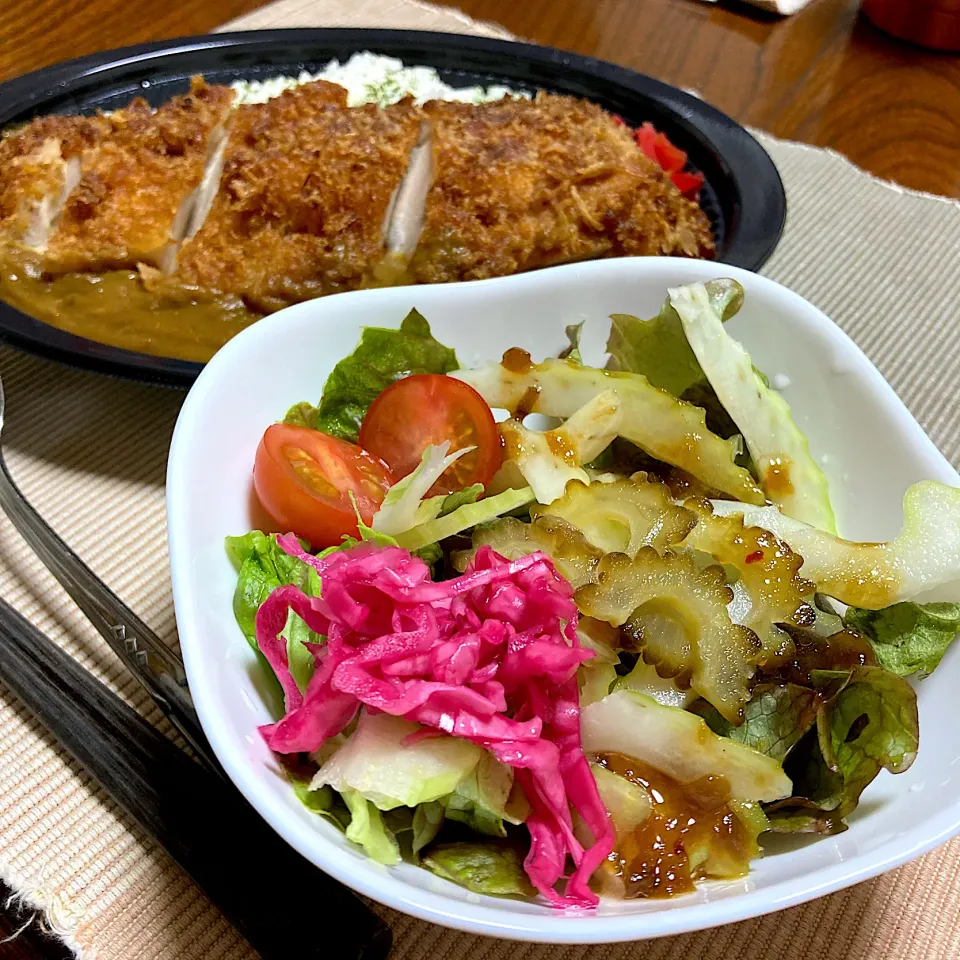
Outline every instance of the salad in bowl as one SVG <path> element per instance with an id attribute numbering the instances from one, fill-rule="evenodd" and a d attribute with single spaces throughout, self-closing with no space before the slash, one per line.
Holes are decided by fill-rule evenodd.
<path id="1" fill-rule="evenodd" d="M 901 530 L 885 542 L 855 542 L 838 535 L 830 481 L 782 395 L 784 375 L 761 370 L 724 325 L 744 307 L 745 290 L 737 279 L 719 277 L 669 287 L 653 318 L 614 314 L 601 363 L 585 363 L 581 326 L 566 326 L 567 347 L 546 357 L 506 342 L 497 358 L 465 358 L 432 334 L 428 316 L 413 310 L 391 327 L 370 326 L 305 401 L 282 410 L 245 455 L 261 525 L 226 538 L 235 573 L 233 616 L 256 655 L 256 669 L 279 694 L 275 716 L 257 732 L 305 810 L 341 829 L 349 844 L 379 865 L 413 864 L 476 895 L 534 900 L 562 911 L 589 912 L 606 900 L 660 899 L 692 893 L 702 881 L 743 878 L 774 834 L 834 836 L 844 831 L 865 789 L 883 771 L 901 775 L 920 748 L 914 679 L 933 673 L 960 626 L 960 491 L 930 479 L 906 489 Z"/>

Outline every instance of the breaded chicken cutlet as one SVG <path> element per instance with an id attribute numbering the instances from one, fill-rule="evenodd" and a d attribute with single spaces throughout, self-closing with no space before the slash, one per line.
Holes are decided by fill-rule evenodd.
<path id="1" fill-rule="evenodd" d="M 425 224 L 409 269 L 413 282 L 441 282 L 487 278 L 555 264 L 609 256 L 659 255 L 710 256 L 714 248 L 709 222 L 698 204 L 682 196 L 664 172 L 638 149 L 628 129 L 596 105 L 576 98 L 541 93 L 535 100 L 504 100 L 476 105 L 434 101 L 423 108 L 433 130 L 434 182 L 426 198 Z"/>
<path id="2" fill-rule="evenodd" d="M 70 117 L 52 115 L 37 118 L 24 126 L 5 132 L 0 138 L 0 240 L 39 250 L 45 247 L 53 224 L 60 215 L 67 198 L 80 179 L 80 157 L 99 143 L 109 125 L 105 117 Z"/>
<path id="3" fill-rule="evenodd" d="M 215 149 L 227 113 L 235 95 L 228 87 L 206 85 L 202 79 L 194 78 L 189 94 L 175 97 L 154 111 L 139 97 L 125 108 L 99 118 L 108 124 L 97 144 L 80 157 L 80 180 L 70 193 L 44 251 L 43 269 L 50 274 L 134 267 L 139 263 L 163 265 L 186 229 L 192 204 L 192 194 L 200 184 L 211 152 Z"/>
<path id="4" fill-rule="evenodd" d="M 321 80 L 290 90 L 262 104 L 239 106 L 231 119 L 219 188 L 201 227 L 181 248 L 172 281 L 187 287 L 241 295 L 260 309 L 271 310 L 287 304 L 369 284 L 384 251 L 384 231 L 391 200 L 400 185 L 422 121 L 410 101 L 385 110 L 373 105 L 346 109 L 346 90 Z"/>
<path id="5" fill-rule="evenodd" d="M 536 98 L 469 104 L 434 101 L 417 108 L 410 99 L 388 107 L 347 107 L 345 89 L 322 80 L 295 87 L 264 103 L 233 107 L 234 91 L 193 79 L 190 92 L 154 110 L 139 98 L 120 111 L 94 117 L 44 117 L 0 139 L 0 243 L 32 247 L 47 274 L 137 267 L 150 291 L 184 302 L 202 293 L 233 295 L 260 312 L 335 292 L 391 283 L 432 283 L 495 277 L 550 265 L 609 256 L 660 255 L 711 256 L 714 249 L 708 218 L 696 203 L 683 197 L 665 173 L 638 149 L 628 129 L 594 103 L 541 92 Z"/>

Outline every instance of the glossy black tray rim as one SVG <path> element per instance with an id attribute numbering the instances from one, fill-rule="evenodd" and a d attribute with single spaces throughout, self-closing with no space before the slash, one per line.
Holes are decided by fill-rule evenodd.
<path id="1" fill-rule="evenodd" d="M 719 261 L 755 271 L 770 257 L 783 231 L 787 204 L 780 176 L 769 155 L 744 128 L 717 109 L 694 96 L 651 77 L 614 64 L 549 47 L 482 37 L 421 31 L 366 29 L 297 28 L 215 34 L 135 45 L 67 61 L 0 84 L 0 127 L 38 114 L 57 111 L 58 105 L 117 82 L 135 84 L 164 73 L 207 73 L 228 68 L 250 71 L 259 66 L 289 72 L 301 61 L 316 63 L 366 50 L 441 69 L 481 75 L 531 89 L 537 87 L 587 97 L 630 120 L 642 104 L 643 118 L 661 125 L 712 183 L 723 182 L 733 189 L 723 213 L 725 233 Z M 69 333 L 23 313 L 0 301 L 0 338 L 8 344 L 65 363 L 108 374 L 179 387 L 190 387 L 204 364 L 124 350 Z M 604 87 L 604 96 L 597 97 L 596 87 Z"/>

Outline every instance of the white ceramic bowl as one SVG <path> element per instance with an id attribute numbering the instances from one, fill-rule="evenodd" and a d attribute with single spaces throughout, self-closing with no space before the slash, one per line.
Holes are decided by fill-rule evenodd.
<path id="1" fill-rule="evenodd" d="M 456 348 L 462 365 L 498 358 L 504 349 L 519 344 L 537 357 L 555 354 L 564 344 L 564 325 L 584 320 L 585 361 L 600 362 L 611 312 L 626 312 L 646 317 L 656 315 L 668 286 L 725 275 L 737 278 L 746 290 L 746 303 L 728 329 L 745 343 L 759 368 L 776 378 L 829 477 L 842 534 L 857 539 L 884 539 L 899 531 L 902 493 L 913 482 L 927 477 L 956 485 L 960 480 L 870 362 L 844 333 L 816 308 L 770 280 L 720 264 L 669 259 L 626 259 L 586 263 L 485 282 L 356 292 L 298 305 L 262 320 L 227 344 L 206 367 L 186 399 L 174 435 L 168 470 L 168 522 L 176 615 L 191 689 L 210 743 L 236 786 L 280 835 L 317 866 L 367 896 L 415 916 L 468 931 L 527 940 L 572 943 L 632 940 L 696 930 L 787 907 L 881 873 L 934 847 L 960 831 L 960 740 L 954 735 L 960 649 L 951 649 L 937 672 L 919 685 L 922 738 L 919 757 L 907 773 L 894 777 L 884 772 L 867 790 L 846 834 L 770 847 L 745 880 L 732 883 L 703 883 L 697 893 L 668 901 L 605 902 L 595 912 L 559 913 L 543 904 L 480 897 L 408 864 L 388 869 L 371 862 L 333 827 L 301 806 L 257 733 L 257 726 L 274 718 L 252 653 L 233 621 L 231 605 L 236 576 L 224 552 L 223 538 L 251 528 L 251 463 L 262 431 L 298 400 L 316 401 L 331 367 L 355 347 L 361 325 L 397 326 L 412 305 L 425 314 L 437 339 Z"/>

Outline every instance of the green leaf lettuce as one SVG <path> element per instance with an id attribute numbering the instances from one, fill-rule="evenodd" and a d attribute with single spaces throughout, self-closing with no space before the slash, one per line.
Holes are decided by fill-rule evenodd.
<path id="1" fill-rule="evenodd" d="M 721 404 L 739 428 L 768 498 L 790 516 L 831 533 L 837 531 L 829 497 L 828 482 L 820 466 L 811 454 L 807 439 L 794 420 L 789 407 L 780 395 L 768 387 L 758 375 L 746 350 L 724 330 L 722 313 L 705 284 L 696 283 L 669 289 L 670 301 L 680 318 L 686 339 Z"/>
<path id="2" fill-rule="evenodd" d="M 523 857 L 517 849 L 504 843 L 478 843 L 463 842 L 436 845 L 423 857 L 423 865 L 439 876 L 452 881 L 475 893 L 499 896 L 532 896 L 535 892 L 523 869 Z"/>
<path id="3" fill-rule="evenodd" d="M 490 836 L 507 837 L 504 821 L 519 823 L 520 819 L 512 815 L 508 808 L 513 782 L 513 771 L 488 753 L 484 753 L 471 775 L 464 779 L 450 795 L 443 799 L 447 818 L 464 823 L 479 832 Z"/>
<path id="4" fill-rule="evenodd" d="M 319 405 L 314 407 L 307 403 L 297 404 L 288 411 L 284 422 L 310 427 L 347 441 L 356 443 L 363 418 L 376 397 L 390 384 L 409 375 L 428 373 L 445 374 L 459 367 L 455 351 L 440 344 L 432 335 L 427 321 L 415 310 L 411 310 L 397 330 L 367 326 L 363 329 L 360 342 L 355 351 L 336 365 L 325 383 Z"/>
<path id="5" fill-rule="evenodd" d="M 239 571 L 233 602 L 234 616 L 248 643 L 260 655 L 256 639 L 255 619 L 257 611 L 273 590 L 284 585 L 295 585 L 310 596 L 320 596 L 320 578 L 312 567 L 287 554 L 278 546 L 276 535 L 254 530 L 242 536 L 226 537 L 226 550 Z M 321 638 L 307 627 L 300 617 L 291 611 L 283 633 L 288 642 L 288 655 L 291 673 L 302 691 L 313 674 L 314 659 L 304 644 L 320 642 Z M 266 660 L 261 657 L 262 662 L 266 667 Z"/>
<path id="6" fill-rule="evenodd" d="M 707 385 L 707 378 L 687 340 L 679 315 L 668 299 L 657 316 L 648 321 L 624 314 L 614 314 L 607 348 L 610 359 L 609 368 L 642 374 L 653 384 L 680 398 L 691 388 Z M 742 307 L 744 295 L 741 285 L 733 280 L 719 279 L 710 281 L 705 285 L 713 303 L 725 322 Z"/>
<path id="7" fill-rule="evenodd" d="M 915 759 L 919 741 L 919 731 L 916 693 L 905 680 L 879 666 L 861 666 L 850 670 L 814 671 L 812 678 L 823 700 L 817 716 L 816 729 L 809 731 L 791 753 L 785 768 L 794 783 L 794 796 L 769 805 L 766 809 L 772 829 L 781 832 L 837 833 L 846 829 L 845 818 L 856 809 L 862 792 L 884 768 L 893 774 L 904 772 Z"/>
<path id="8" fill-rule="evenodd" d="M 563 359 L 568 359 L 579 364 L 583 363 L 580 347 L 580 343 L 584 321 L 578 323 L 567 325 L 564 330 L 570 343 L 558 354 L 558 358 Z"/>
<path id="9" fill-rule="evenodd" d="M 791 750 L 816 721 L 820 698 L 815 690 L 794 684 L 775 685 L 762 683 L 754 689 L 751 699 L 744 707 L 744 717 L 740 726 L 731 725 L 706 701 L 698 701 L 692 709 L 703 717 L 714 732 L 750 747 L 782 763 Z"/>
<path id="10" fill-rule="evenodd" d="M 844 618 L 846 625 L 866 637 L 870 641 L 880 665 L 902 677 L 917 674 L 927 676 L 938 666 L 946 650 L 960 631 L 960 604 L 944 602 L 921 604 L 913 602 L 903 602 L 875 611 L 849 607 Z"/>
<path id="11" fill-rule="evenodd" d="M 354 790 L 344 789 L 341 795 L 351 814 L 350 822 L 346 829 L 346 837 L 361 846 L 370 858 L 379 863 L 390 865 L 398 863 L 400 859 L 399 845 L 393 832 L 385 825 L 381 811 L 361 794 Z"/>

